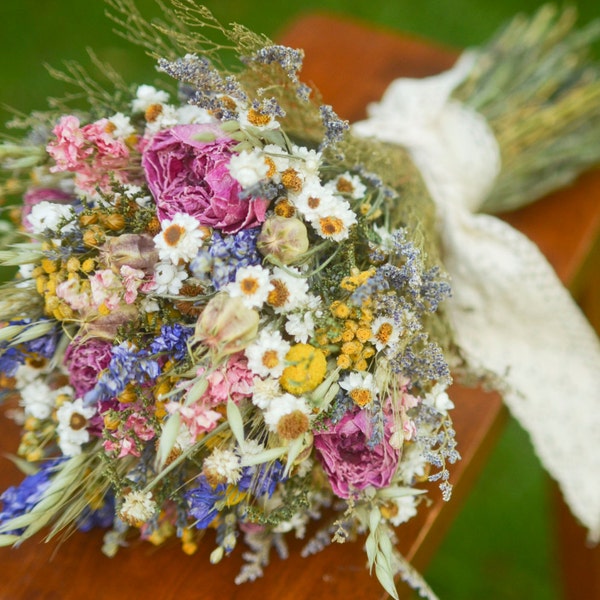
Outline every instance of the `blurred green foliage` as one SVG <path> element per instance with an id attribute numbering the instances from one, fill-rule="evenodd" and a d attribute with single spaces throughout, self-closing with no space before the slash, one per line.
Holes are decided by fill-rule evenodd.
<path id="1" fill-rule="evenodd" d="M 548 481 L 533 453 L 526 434 L 511 420 L 490 462 L 428 572 L 428 580 L 444 600 L 558 600 L 561 595 L 555 560 L 556 553 L 548 495 Z M 24 113 L 45 108 L 47 96 L 63 96 L 64 86 L 51 78 L 42 65 L 46 63 L 58 68 L 66 60 L 76 60 L 88 65 L 86 48 L 91 47 L 100 58 L 113 64 L 129 82 L 150 83 L 154 77 L 153 63 L 142 50 L 113 34 L 113 24 L 104 15 L 106 4 L 101 0 L 3 0 L 0 4 L 0 104 L 8 105 Z M 417 35 L 458 48 L 481 44 L 503 23 L 519 11 L 531 13 L 544 2 L 537 0 L 436 0 L 309 0 L 275 3 L 270 0 L 206 0 L 206 4 L 221 21 L 242 23 L 254 30 L 275 38 L 290 22 L 304 13 L 316 10 L 348 15 L 388 28 Z M 600 15 L 598 0 L 582 0 L 576 3 L 583 24 Z M 152 17 L 160 14 L 154 0 L 136 0 L 143 14 Z M 10 113 L 1 111 L 0 121 L 8 120 Z M 600 56 L 598 45 L 594 54 Z"/>

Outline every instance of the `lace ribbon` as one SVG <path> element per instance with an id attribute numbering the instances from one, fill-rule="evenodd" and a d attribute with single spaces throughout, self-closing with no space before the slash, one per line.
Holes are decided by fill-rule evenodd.
<path id="1" fill-rule="evenodd" d="M 519 232 L 495 217 L 476 212 L 488 193 L 500 169 L 500 152 L 494 136 L 482 116 L 450 98 L 450 94 L 469 72 L 474 58 L 468 52 L 447 72 L 425 79 L 400 79 L 393 82 L 379 102 L 368 107 L 368 119 L 353 125 L 354 134 L 406 146 L 419 170 L 438 208 L 444 263 L 452 279 L 453 295 L 448 304 L 448 310 L 458 343 L 472 371 L 479 374 L 490 372 L 502 380 L 504 400 L 513 414 L 529 433 L 535 450 L 546 469 L 558 482 L 573 513 L 588 528 L 590 540 L 600 540 L 600 340 L 537 246 Z"/>

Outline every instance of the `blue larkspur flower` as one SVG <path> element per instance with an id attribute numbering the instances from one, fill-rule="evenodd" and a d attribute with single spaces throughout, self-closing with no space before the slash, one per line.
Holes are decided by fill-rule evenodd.
<path id="1" fill-rule="evenodd" d="M 284 465 L 277 460 L 272 463 L 246 467 L 242 471 L 242 476 L 238 483 L 238 488 L 242 491 L 247 491 L 258 497 L 265 495 L 271 497 L 275 491 L 277 484 L 286 479 L 283 477 Z"/>
<path id="2" fill-rule="evenodd" d="M 5 523 L 12 519 L 25 514 L 32 510 L 35 506 L 42 498 L 44 493 L 51 484 L 51 477 L 55 472 L 59 464 L 63 462 L 63 457 L 43 463 L 39 471 L 32 475 L 27 476 L 18 486 L 12 486 L 0 495 L 0 500 L 4 506 L 0 512 L 0 523 Z M 13 532 L 17 534 L 20 532 Z"/>
<path id="3" fill-rule="evenodd" d="M 229 283 L 235 280 L 236 271 L 242 267 L 256 265 L 261 263 L 262 257 L 257 249 L 256 242 L 261 228 L 249 228 L 241 231 L 233 235 L 223 236 L 218 232 L 213 232 L 209 248 L 205 250 L 201 250 L 197 258 L 193 260 L 190 266 L 192 271 L 196 277 L 202 278 L 207 271 L 209 271 L 211 280 L 216 289 L 219 290 Z"/>
<path id="4" fill-rule="evenodd" d="M 154 354 L 167 353 L 171 359 L 180 360 L 185 357 L 187 350 L 186 342 L 193 332 L 194 328 L 181 325 L 177 323 L 173 325 L 165 325 L 161 327 L 161 333 L 152 343 L 149 350 L 150 354 Z"/>
<path id="5" fill-rule="evenodd" d="M 134 383 L 141 384 L 153 382 L 160 374 L 161 370 L 158 362 L 148 357 L 148 353 L 144 350 L 138 351 L 125 341 L 112 349 L 112 356 L 108 367 L 101 375 L 95 388 L 86 394 L 84 400 L 87 405 L 91 405 L 101 401 L 116 397 L 123 392 L 128 383 Z"/>
<path id="6" fill-rule="evenodd" d="M 93 511 L 88 505 L 77 520 L 77 527 L 80 531 L 87 532 L 94 528 L 107 528 L 113 525 L 115 514 L 115 503 L 113 495 L 107 495 L 104 499 L 101 507 Z"/>
<path id="7" fill-rule="evenodd" d="M 188 503 L 189 508 L 189 512 L 196 520 L 195 527 L 199 529 L 206 529 L 218 514 L 218 510 L 215 506 L 216 502 L 223 499 L 226 488 L 225 484 L 220 484 L 213 488 L 208 482 L 205 476 L 201 475 L 198 479 L 200 483 L 198 487 L 190 490 L 185 494 L 185 498 Z"/>

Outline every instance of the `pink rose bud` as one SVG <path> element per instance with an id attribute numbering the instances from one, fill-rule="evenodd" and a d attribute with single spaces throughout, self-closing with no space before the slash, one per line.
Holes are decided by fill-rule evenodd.
<path id="1" fill-rule="evenodd" d="M 211 299 L 198 319 L 195 330 L 194 339 L 201 342 L 225 355 L 238 352 L 245 348 L 257 335 L 259 322 L 259 313 L 255 310 L 246 307 L 240 297 L 231 297 L 225 293 L 220 293 Z"/>
<path id="2" fill-rule="evenodd" d="M 262 254 L 267 257 L 271 256 L 284 265 L 290 264 L 302 257 L 309 247 L 309 244 L 306 227 L 302 221 L 296 218 L 290 218 L 274 216 L 269 218 L 264 222 L 260 233 L 257 240 L 257 247 Z"/>

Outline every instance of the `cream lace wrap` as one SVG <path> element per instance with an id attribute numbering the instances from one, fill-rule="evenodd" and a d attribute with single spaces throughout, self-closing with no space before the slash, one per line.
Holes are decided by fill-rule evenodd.
<path id="1" fill-rule="evenodd" d="M 523 235 L 496 217 L 475 213 L 488 193 L 500 168 L 500 154 L 494 136 L 481 116 L 449 98 L 452 91 L 464 78 L 472 65 L 472 56 L 466 53 L 450 71 L 423 80 L 399 79 L 392 83 L 379 103 L 369 106 L 367 120 L 354 124 L 354 134 L 402 145 L 408 150 L 421 173 L 438 209 L 445 266 L 452 279 L 453 296 L 449 301 L 448 312 L 456 337 L 472 372 L 493 372 L 504 383 L 503 397 L 512 413 L 529 433 L 538 456 L 549 473 L 557 480 L 572 511 L 589 530 L 590 539 L 597 541 L 600 537 L 600 343 L 598 337 L 539 249 Z"/>

